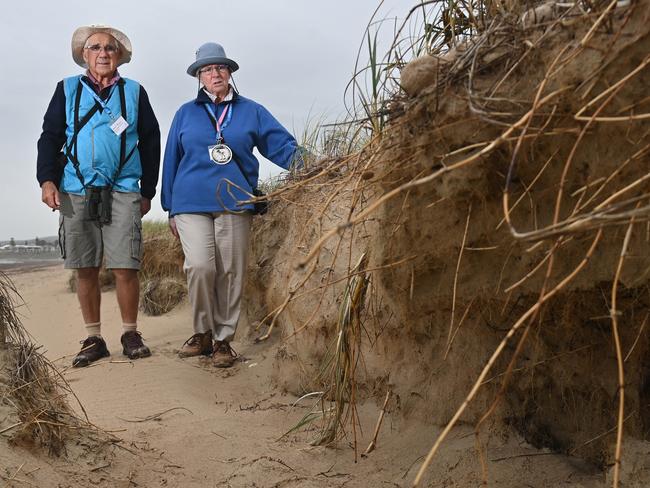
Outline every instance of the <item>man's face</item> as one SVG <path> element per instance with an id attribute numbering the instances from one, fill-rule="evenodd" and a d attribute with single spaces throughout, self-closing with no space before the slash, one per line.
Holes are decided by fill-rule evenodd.
<path id="1" fill-rule="evenodd" d="M 86 62 L 89 68 L 90 73 L 96 78 L 111 77 L 115 72 L 117 68 L 117 61 L 119 57 L 119 46 L 115 39 L 110 35 L 105 33 L 96 33 L 87 39 L 83 52 L 83 58 Z"/>

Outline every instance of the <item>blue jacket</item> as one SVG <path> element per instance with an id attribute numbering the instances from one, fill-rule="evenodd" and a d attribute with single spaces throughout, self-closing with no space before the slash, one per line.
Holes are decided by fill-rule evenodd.
<path id="1" fill-rule="evenodd" d="M 37 178 L 40 186 L 47 181 L 53 182 L 61 189 L 63 167 L 58 157 L 62 147 L 67 141 L 67 134 L 69 130 L 67 119 L 67 111 L 70 101 L 66 96 L 65 80 L 58 83 L 44 117 L 43 124 L 43 130 L 38 141 L 37 172 Z M 143 197 L 150 199 L 154 197 L 158 180 L 160 157 L 160 135 L 159 126 L 144 88 L 140 85 L 137 100 L 137 124 L 138 144 L 137 149 L 141 164 L 141 170 L 140 191 Z M 111 94 L 112 87 L 108 87 L 97 93 L 105 101 Z M 87 77 L 82 75 L 82 79 L 92 87 L 92 81 Z M 120 93 L 114 93 L 118 100 Z"/>
<path id="2" fill-rule="evenodd" d="M 250 194 L 258 182 L 259 163 L 252 150 L 256 147 L 263 156 L 284 169 L 289 169 L 299 154 L 297 140 L 261 105 L 234 92 L 233 100 L 214 105 L 201 89 L 196 99 L 182 105 L 175 115 L 168 136 L 163 162 L 161 201 L 163 209 L 171 216 L 181 213 L 192 213 L 252 210 L 252 204 L 242 205 L 237 203 L 251 198 Z M 230 148 L 244 171 L 244 175 L 234 160 L 224 165 L 218 165 L 211 161 L 208 148 L 216 143 L 216 129 L 204 107 L 206 103 L 211 104 L 218 119 L 227 105 L 231 104 L 230 122 L 221 130 L 224 141 Z M 237 185 L 249 193 L 240 190 Z"/>
<path id="3" fill-rule="evenodd" d="M 108 99 L 104 101 L 108 109 L 98 110 L 80 130 L 76 140 L 79 169 L 83 177 L 85 185 L 103 186 L 112 185 L 114 190 L 125 192 L 140 192 L 139 183 L 142 172 L 140 159 L 137 147 L 138 137 L 137 129 L 139 84 L 129 79 L 122 78 L 114 86 Z M 86 89 L 80 85 L 80 75 L 64 79 L 64 88 L 66 99 L 66 144 L 70 147 L 74 131 L 74 112 L 77 90 L 82 90 L 79 109 L 79 119 L 83 118 L 97 103 L 92 94 L 92 88 Z M 130 125 L 125 129 L 126 137 L 126 146 L 125 155 L 128 159 L 114 182 L 113 179 L 117 173 L 120 161 L 121 137 L 114 133 L 110 126 L 113 122 L 109 116 L 109 109 L 115 119 L 121 115 L 122 110 L 118 86 L 123 82 L 124 87 L 126 116 L 124 117 Z M 83 194 L 84 188 L 70 159 L 65 167 L 61 184 L 61 190 L 68 193 Z"/>

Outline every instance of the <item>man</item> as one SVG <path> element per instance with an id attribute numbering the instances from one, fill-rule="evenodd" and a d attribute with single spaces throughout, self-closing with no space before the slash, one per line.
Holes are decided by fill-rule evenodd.
<path id="1" fill-rule="evenodd" d="M 117 68 L 131 59 L 132 50 L 130 41 L 125 34 L 109 26 L 92 25 L 78 28 L 72 36 L 72 57 L 77 64 L 86 69 L 85 74 L 63 79 L 57 86 L 44 118 L 43 131 L 38 142 L 37 177 L 42 190 L 42 201 L 51 208 L 60 212 L 59 242 L 66 269 L 77 269 L 77 293 L 87 334 L 80 351 L 73 361 L 73 366 L 82 367 L 110 354 L 101 335 L 99 270 L 103 259 L 115 275 L 117 300 L 121 314 L 123 330 L 121 338 L 123 353 L 132 359 L 150 356 L 150 352 L 137 329 L 139 290 L 138 272 L 142 255 L 141 219 L 150 209 L 158 178 L 160 154 L 160 130 L 146 92 L 138 83 L 120 76 Z"/>

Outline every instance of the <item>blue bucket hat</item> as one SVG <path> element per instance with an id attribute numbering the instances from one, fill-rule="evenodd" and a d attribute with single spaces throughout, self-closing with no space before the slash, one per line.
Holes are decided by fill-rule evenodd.
<path id="1" fill-rule="evenodd" d="M 204 66 L 215 64 L 223 64 L 229 66 L 232 72 L 233 72 L 239 69 L 238 63 L 226 57 L 224 48 L 219 44 L 213 42 L 209 42 L 200 46 L 196 52 L 196 61 L 188 67 L 187 72 L 190 76 L 195 77 L 199 69 Z"/>

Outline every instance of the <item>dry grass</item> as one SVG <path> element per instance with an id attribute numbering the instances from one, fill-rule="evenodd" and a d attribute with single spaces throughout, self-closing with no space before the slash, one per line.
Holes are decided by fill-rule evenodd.
<path id="1" fill-rule="evenodd" d="M 184 280 L 185 276 L 183 270 L 183 257 L 182 248 L 179 240 L 174 238 L 171 234 L 168 227 L 167 222 L 160 221 L 143 223 L 143 232 L 144 252 L 140 274 L 143 281 L 155 278 L 174 278 Z"/>
<path id="2" fill-rule="evenodd" d="M 187 296 L 187 288 L 184 282 L 177 279 L 164 278 L 160 279 L 155 278 L 147 280 L 144 284 L 141 295 L 141 308 L 145 314 L 155 316 L 167 313 L 182 301 Z"/>
<path id="3" fill-rule="evenodd" d="M 324 362 L 320 380 L 326 387 L 321 398 L 324 423 L 321 435 L 312 444 L 317 445 L 330 445 L 345 435 L 347 423 L 351 425 L 356 461 L 358 456 L 357 430 L 360 426 L 356 409 L 357 397 L 357 368 L 361 359 L 362 314 L 369 279 L 366 274 L 367 257 L 364 253 L 354 268 L 345 290 L 340 310 L 336 335 Z"/>
<path id="4" fill-rule="evenodd" d="M 4 339 L 0 344 L 0 407 L 6 415 L 2 422 L 10 425 L 0 425 L 0 432 L 8 437 L 11 443 L 41 447 L 51 455 L 62 455 L 65 451 L 66 440 L 81 431 L 94 437 L 104 435 L 86 420 L 78 418 L 67 402 L 74 394 L 67 383 L 56 369 L 39 351 L 40 347 L 33 344 L 23 327 L 15 311 L 21 300 L 11 280 L 0 272 L 0 334 Z M 79 403 L 81 411 L 85 413 L 83 406 Z"/>
<path id="5" fill-rule="evenodd" d="M 166 313 L 172 309 L 182 301 L 187 294 L 185 275 L 183 269 L 183 255 L 180 241 L 172 236 L 166 222 L 160 221 L 158 222 L 144 222 L 143 229 L 144 252 L 140 274 L 142 292 L 141 293 L 140 307 L 144 313 L 155 316 Z"/>

